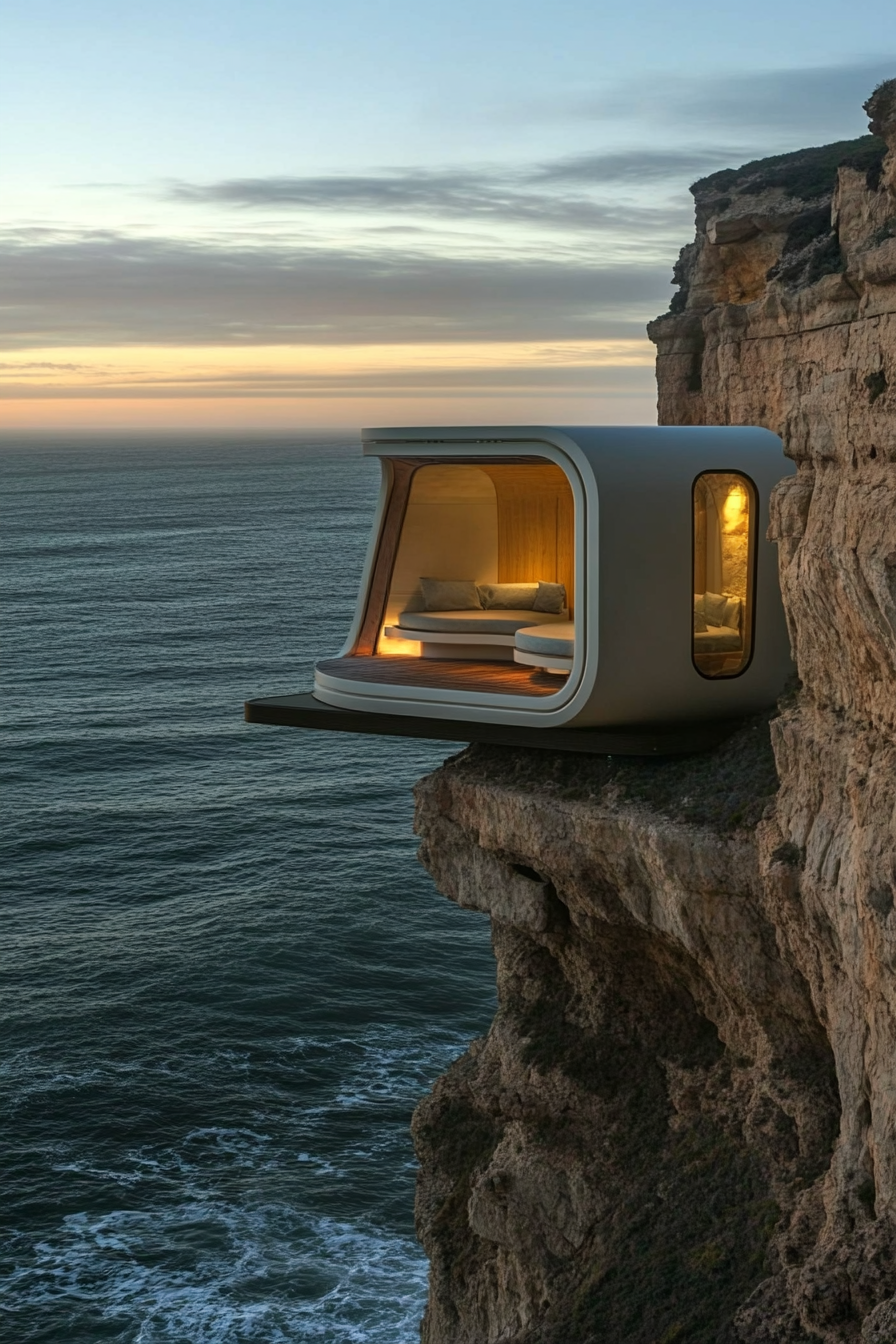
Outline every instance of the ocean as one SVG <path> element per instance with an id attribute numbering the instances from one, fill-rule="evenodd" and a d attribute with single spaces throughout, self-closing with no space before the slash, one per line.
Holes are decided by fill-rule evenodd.
<path id="1" fill-rule="evenodd" d="M 440 896 L 414 856 L 411 785 L 455 750 L 448 744 L 330 735 L 244 724 L 243 699 L 310 689 L 314 660 L 338 651 L 351 619 L 378 486 L 378 469 L 349 437 L 191 436 L 5 440 L 0 445 L 5 646 L 2 872 L 2 1155 L 0 1336 L 12 1344 L 112 1341 L 145 1344 L 407 1344 L 417 1339 L 428 1268 L 413 1231 L 414 1157 L 407 1127 L 414 1104 L 494 1014 L 494 970 L 487 918 L 457 908 Z"/>

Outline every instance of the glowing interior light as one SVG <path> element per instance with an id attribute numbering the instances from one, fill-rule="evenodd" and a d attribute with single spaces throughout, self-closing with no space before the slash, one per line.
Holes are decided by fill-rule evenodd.
<path id="1" fill-rule="evenodd" d="M 381 628 L 376 652 L 382 656 L 405 657 L 421 657 L 422 649 L 420 642 L 411 640 L 406 640 L 387 637 L 385 633 L 387 627 L 385 623 Z"/>
<path id="2" fill-rule="evenodd" d="M 728 492 L 723 507 L 725 528 L 729 531 L 734 531 L 742 524 L 747 507 L 747 497 L 744 488 L 739 485 L 735 485 Z"/>

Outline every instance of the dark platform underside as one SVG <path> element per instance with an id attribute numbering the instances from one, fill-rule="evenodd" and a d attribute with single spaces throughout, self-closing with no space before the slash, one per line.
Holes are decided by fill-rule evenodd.
<path id="1" fill-rule="evenodd" d="M 351 655 L 347 657 L 323 660 L 316 665 L 321 672 L 348 681 L 360 681 L 391 685 L 410 685 L 428 688 L 483 692 L 542 697 L 557 693 L 562 690 L 567 679 L 565 675 L 555 675 L 513 662 L 493 660 L 435 659 L 416 657 L 374 655 L 370 656 Z"/>
<path id="2" fill-rule="evenodd" d="M 733 720 L 673 725 L 647 725 L 613 728 L 559 728 L 541 729 L 495 724 L 345 710 L 326 705 L 309 693 L 248 701 L 245 705 L 245 719 L 252 723 L 387 736 L 409 737 L 463 743 L 481 742 L 516 747 L 606 755 L 656 756 L 684 754 L 709 750 L 720 744 L 740 726 L 741 720 Z"/>

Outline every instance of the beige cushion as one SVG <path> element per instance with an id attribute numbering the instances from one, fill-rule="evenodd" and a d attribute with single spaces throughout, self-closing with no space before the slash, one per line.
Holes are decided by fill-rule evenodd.
<path id="1" fill-rule="evenodd" d="M 704 597 L 705 618 L 708 625 L 723 626 L 725 609 L 728 599 L 727 595 L 705 592 Z"/>
<path id="2" fill-rule="evenodd" d="M 538 582 L 513 584 L 507 583 L 487 583 L 478 585 L 478 592 L 482 607 L 486 609 L 519 610 L 532 610 L 539 587 Z"/>
<path id="3" fill-rule="evenodd" d="M 573 622 L 563 622 L 546 628 L 540 625 L 523 628 L 515 634 L 515 647 L 522 651 L 537 654 L 573 658 L 575 631 Z"/>
<path id="4" fill-rule="evenodd" d="M 441 579 L 422 577 L 420 581 L 426 611 L 476 610 L 481 609 L 482 605 L 475 581 L 471 579 Z"/>
<path id="5" fill-rule="evenodd" d="M 726 604 L 721 625 L 731 628 L 738 629 L 741 624 L 741 613 L 742 605 L 740 599 L 733 597 L 729 597 Z"/>
<path id="6" fill-rule="evenodd" d="M 568 619 L 568 612 L 557 614 L 541 613 L 536 616 L 531 610 L 519 609 L 485 610 L 431 612 L 405 611 L 399 615 L 398 625 L 402 630 L 426 632 L 514 635 L 519 628 L 532 626 L 536 621 L 540 625 L 556 624 Z"/>
<path id="7" fill-rule="evenodd" d="M 538 612 L 544 612 L 558 614 L 566 609 L 566 592 L 564 584 L 539 581 L 533 609 Z"/>

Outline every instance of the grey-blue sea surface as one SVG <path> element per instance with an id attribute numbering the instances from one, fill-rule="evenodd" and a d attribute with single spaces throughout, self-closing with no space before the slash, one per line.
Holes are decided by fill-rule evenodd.
<path id="1" fill-rule="evenodd" d="M 2 920 L 2 1329 L 10 1344 L 43 1341 L 215 1344 L 345 1341 L 398 1344 L 417 1339 L 427 1268 L 413 1231 L 414 1159 L 407 1126 L 412 1108 L 440 1072 L 486 1027 L 494 1009 L 494 976 L 486 920 L 445 902 L 415 860 L 410 786 L 454 750 L 445 744 L 322 734 L 244 724 L 244 698 L 309 689 L 314 659 L 337 652 L 350 623 L 378 487 L 378 470 L 349 438 L 158 438 L 3 441 L 4 793 Z"/>

